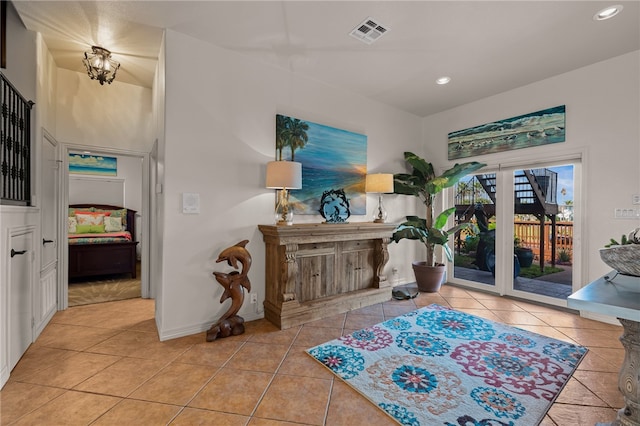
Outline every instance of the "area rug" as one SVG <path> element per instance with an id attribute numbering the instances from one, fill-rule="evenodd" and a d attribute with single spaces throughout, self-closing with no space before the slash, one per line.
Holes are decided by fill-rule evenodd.
<path id="1" fill-rule="evenodd" d="M 89 282 L 77 283 L 70 283 L 68 289 L 68 307 L 130 299 L 141 297 L 141 280 L 128 278 L 111 278 L 109 279 L 103 279 Z"/>
<path id="2" fill-rule="evenodd" d="M 306 352 L 402 425 L 488 426 L 507 425 L 538 425 L 587 352 L 586 348 L 440 306 L 431 305 L 309 349 Z"/>

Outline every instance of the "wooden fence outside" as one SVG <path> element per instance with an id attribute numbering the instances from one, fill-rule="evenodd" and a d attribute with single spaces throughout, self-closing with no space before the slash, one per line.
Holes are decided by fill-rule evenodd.
<path id="1" fill-rule="evenodd" d="M 529 221 L 516 221 L 514 223 L 514 238 L 519 238 L 520 246 L 532 249 L 535 259 L 539 260 L 540 256 L 540 226 L 539 222 Z M 573 222 L 556 222 L 556 262 L 560 261 L 571 263 L 573 252 Z M 552 259 L 551 236 L 552 225 L 549 221 L 544 223 L 544 244 L 545 262 L 550 263 Z"/>

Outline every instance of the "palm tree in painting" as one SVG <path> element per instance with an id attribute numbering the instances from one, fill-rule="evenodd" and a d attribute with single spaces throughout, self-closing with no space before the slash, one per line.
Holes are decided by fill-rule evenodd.
<path id="1" fill-rule="evenodd" d="M 285 116 L 277 114 L 276 117 L 276 148 L 278 153 L 277 158 L 278 161 L 282 161 L 282 153 L 285 146 L 288 145 L 287 140 L 287 131 L 292 118 Z"/>
<path id="2" fill-rule="evenodd" d="M 291 120 L 289 126 L 286 132 L 287 138 L 287 143 L 291 150 L 291 161 L 295 161 L 295 150 L 298 149 L 304 148 L 304 147 L 308 141 L 307 129 L 308 130 L 310 126 L 306 123 L 298 119 Z"/>

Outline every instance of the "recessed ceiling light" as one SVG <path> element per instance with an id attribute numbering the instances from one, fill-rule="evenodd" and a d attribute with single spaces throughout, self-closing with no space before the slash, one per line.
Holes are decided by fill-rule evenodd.
<path id="1" fill-rule="evenodd" d="M 451 78 L 447 76 L 444 76 L 437 79 L 436 82 L 439 85 L 444 85 L 450 82 L 451 80 Z"/>
<path id="2" fill-rule="evenodd" d="M 599 21 L 609 19 L 615 16 L 623 9 L 623 5 L 613 5 L 615 6 L 610 6 L 603 9 L 596 13 L 593 18 L 594 20 Z"/>

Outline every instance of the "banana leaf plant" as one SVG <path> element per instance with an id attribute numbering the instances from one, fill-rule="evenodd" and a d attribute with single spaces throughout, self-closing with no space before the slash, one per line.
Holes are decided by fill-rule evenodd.
<path id="1" fill-rule="evenodd" d="M 450 236 L 461 230 L 473 226 L 469 223 L 461 223 L 449 229 L 445 230 L 448 219 L 455 211 L 455 207 L 450 208 L 436 215 L 434 211 L 435 196 L 446 188 L 451 187 L 457 183 L 464 177 L 487 165 L 475 161 L 455 165 L 438 176 L 434 172 L 433 165 L 422 158 L 411 152 L 404 152 L 404 158 L 413 169 L 411 174 L 402 173 L 394 175 L 394 193 L 398 194 L 415 196 L 419 198 L 426 207 L 426 217 L 422 218 L 415 216 L 407 216 L 405 221 L 396 228 L 392 238 L 396 243 L 403 239 L 419 240 L 425 245 L 427 254 L 426 265 L 435 266 L 435 258 L 434 254 L 436 245 L 442 246 L 449 261 L 453 260 L 451 251 L 447 243 Z"/>

